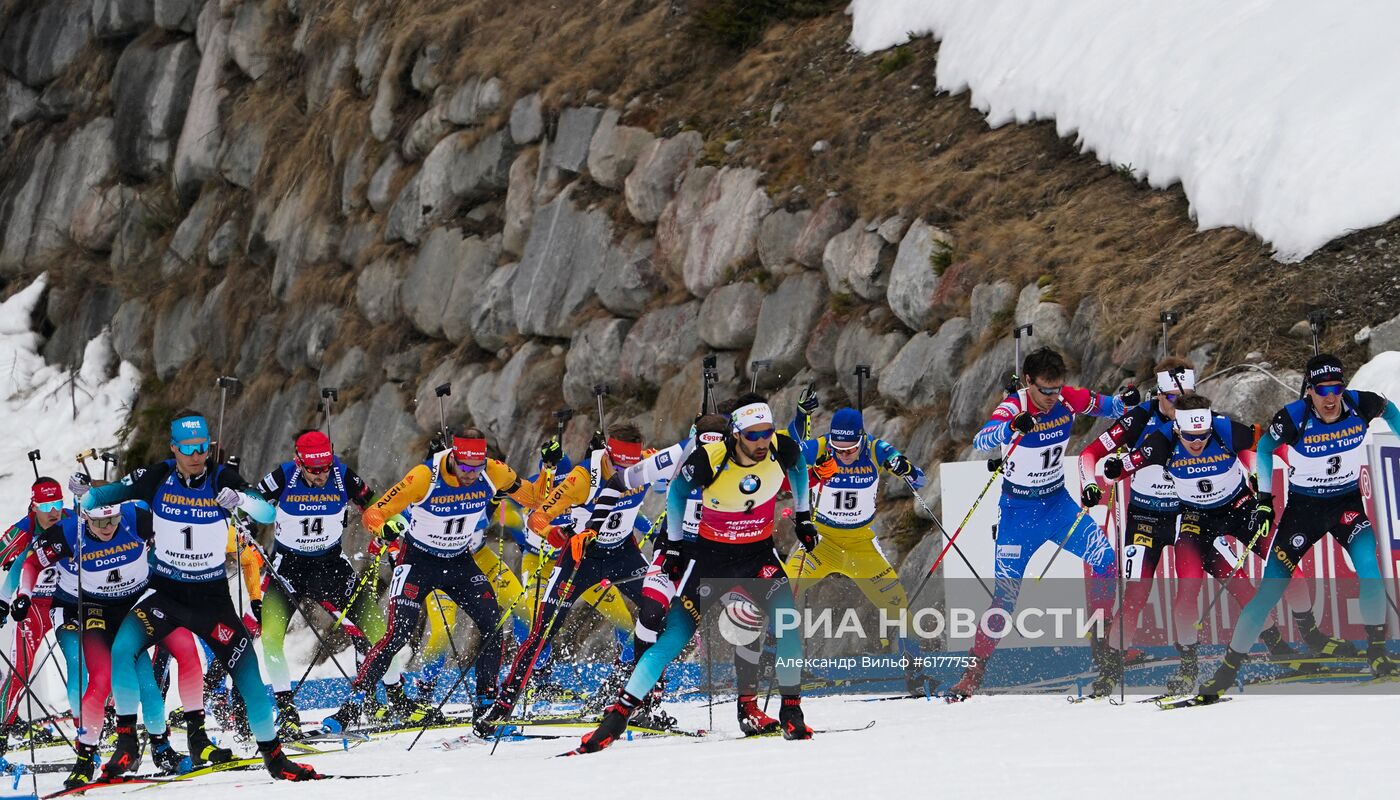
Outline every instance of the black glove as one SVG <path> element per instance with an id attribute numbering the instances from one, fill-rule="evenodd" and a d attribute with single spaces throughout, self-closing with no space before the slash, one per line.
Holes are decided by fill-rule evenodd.
<path id="1" fill-rule="evenodd" d="M 391 542 L 396 540 L 406 531 L 407 526 L 401 514 L 397 514 L 385 521 L 379 534 L 382 539 Z"/>
<path id="2" fill-rule="evenodd" d="M 988 471 L 994 473 L 998 471 L 1003 467 L 1004 459 L 1000 457 L 996 457 L 987 460 L 985 463 Z"/>
<path id="3" fill-rule="evenodd" d="M 684 571 L 685 565 L 687 560 L 683 551 L 683 541 L 668 542 L 664 551 L 661 566 L 661 570 L 671 579 L 673 583 L 679 581 Z"/>
<path id="4" fill-rule="evenodd" d="M 10 604 L 0 599 L 0 626 L 3 626 L 10 612 Z"/>
<path id="5" fill-rule="evenodd" d="M 812 520 L 810 511 L 796 511 L 793 516 L 794 522 L 794 530 L 797 538 L 802 547 L 808 552 L 813 551 L 819 542 L 820 536 Z"/>
<path id="6" fill-rule="evenodd" d="M 1273 495 L 1268 492 L 1260 492 L 1256 498 L 1256 505 L 1251 520 L 1251 529 L 1256 537 L 1261 540 L 1267 539 L 1268 534 L 1272 527 L 1274 519 Z"/>
<path id="7" fill-rule="evenodd" d="M 588 446 L 589 452 L 605 449 L 607 444 L 607 439 L 603 432 L 599 430 L 595 430 L 590 439 Z"/>
<path id="8" fill-rule="evenodd" d="M 1135 385 L 1129 385 L 1126 389 L 1119 393 L 1119 398 L 1125 407 L 1130 408 L 1136 406 L 1142 402 L 1142 398 L 1141 393 Z"/>
<path id="9" fill-rule="evenodd" d="M 1115 457 L 1111 457 L 1103 462 L 1103 469 L 1105 477 L 1111 481 L 1115 481 L 1122 477 L 1123 473 L 1123 465 L 1121 459 Z"/>
<path id="10" fill-rule="evenodd" d="M 1024 435 L 1032 431 L 1035 424 L 1032 415 L 1027 411 L 1022 411 L 1015 416 L 1010 423 L 1013 430 Z"/>
<path id="11" fill-rule="evenodd" d="M 31 607 L 31 599 L 26 595 L 21 594 L 17 595 L 10 606 L 10 614 L 13 619 L 17 621 L 22 621 L 27 618 Z"/>
<path id="12" fill-rule="evenodd" d="M 1091 508 L 1098 505 L 1102 496 L 1102 490 L 1097 484 L 1092 482 L 1083 487 L 1081 494 L 1081 499 L 1082 505 L 1086 508 Z"/>
<path id="13" fill-rule="evenodd" d="M 259 599 L 251 599 L 250 603 L 252 615 L 260 627 L 262 624 L 262 601 Z"/>
<path id="14" fill-rule="evenodd" d="M 913 465 L 901 454 L 897 454 L 887 459 L 883 466 L 886 470 L 898 477 L 905 477 L 913 474 Z"/>
<path id="15" fill-rule="evenodd" d="M 540 461 L 552 469 L 558 466 L 562 459 L 563 455 L 563 449 L 561 443 L 556 439 L 551 439 L 540 448 Z"/>
<path id="16" fill-rule="evenodd" d="M 819 407 L 819 400 L 815 390 L 815 383 L 808 383 L 799 395 L 797 405 L 798 411 L 807 416 L 811 416 Z"/>

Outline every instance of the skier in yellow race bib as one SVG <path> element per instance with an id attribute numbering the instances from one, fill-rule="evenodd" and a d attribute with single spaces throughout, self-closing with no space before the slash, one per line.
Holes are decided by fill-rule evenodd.
<path id="1" fill-rule="evenodd" d="M 897 620 L 908 611 L 907 595 L 895 569 L 880 549 L 872 523 L 876 514 L 881 469 L 900 480 L 908 480 L 915 490 L 924 484 L 924 473 L 908 461 L 891 443 L 865 435 L 861 411 L 847 406 L 836 411 L 828 434 L 812 439 L 810 417 L 819 405 L 815 392 L 809 387 L 799 398 L 797 411 L 788 432 L 799 443 L 822 484 L 813 501 L 813 521 L 821 537 L 815 550 L 793 549 L 783 567 L 793 582 L 794 595 L 800 603 L 803 592 L 830 575 L 844 575 L 852 581 L 872 604 L 884 610 L 888 619 Z M 924 695 L 930 688 L 918 660 L 918 648 L 905 637 L 898 638 L 899 653 L 909 662 L 905 672 L 906 686 L 911 694 Z"/>

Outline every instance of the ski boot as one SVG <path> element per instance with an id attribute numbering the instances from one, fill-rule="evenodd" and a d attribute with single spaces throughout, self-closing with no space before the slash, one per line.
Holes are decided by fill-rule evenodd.
<path id="1" fill-rule="evenodd" d="M 1270 658 L 1276 660 L 1285 660 L 1291 658 L 1295 658 L 1299 655 L 1296 650 L 1284 640 L 1280 630 L 1276 624 L 1263 631 L 1260 637 L 1268 650 Z"/>
<path id="2" fill-rule="evenodd" d="M 811 728 L 805 724 L 804 716 L 801 707 L 801 700 L 800 695 L 785 695 L 782 698 L 779 718 L 784 738 L 790 740 L 803 740 L 812 738 L 813 732 Z"/>
<path id="3" fill-rule="evenodd" d="M 740 727 L 745 736 L 753 736 L 777 732 L 780 728 L 780 723 L 766 714 L 758 704 L 755 695 L 742 695 L 738 698 L 737 713 Z"/>
<path id="4" fill-rule="evenodd" d="M 673 730 L 677 724 L 677 720 L 661 708 L 660 704 L 664 693 L 664 683 L 659 683 L 646 696 L 632 715 L 632 721 L 636 727 L 660 731 Z"/>
<path id="5" fill-rule="evenodd" d="M 275 694 L 278 732 L 279 739 L 290 741 L 294 741 L 302 736 L 300 713 L 295 703 L 292 691 L 282 691 Z"/>
<path id="6" fill-rule="evenodd" d="M 624 691 L 604 715 L 597 728 L 583 736 L 580 745 L 570 754 L 580 754 L 598 752 L 608 747 L 625 733 L 632 712 L 640 701 Z"/>
<path id="7" fill-rule="evenodd" d="M 410 698 L 405 692 L 402 683 L 384 685 L 387 701 L 385 705 L 375 711 L 375 720 L 386 723 L 395 721 L 408 726 L 419 726 L 437 724 L 447 721 L 445 716 L 435 707 Z"/>
<path id="8" fill-rule="evenodd" d="M 1357 648 L 1349 641 L 1328 636 L 1320 630 L 1311 611 L 1293 613 L 1293 617 L 1303 637 L 1303 641 L 1313 655 L 1323 658 L 1353 658 L 1359 655 Z"/>
<path id="9" fill-rule="evenodd" d="M 142 747 L 136 733 L 135 722 L 136 715 L 119 715 L 117 719 L 115 749 L 103 767 L 103 779 L 109 779 L 134 771 L 139 767 L 142 757 Z"/>
<path id="10" fill-rule="evenodd" d="M 334 714 L 322 720 L 322 727 L 325 732 L 332 733 L 341 733 L 355 726 L 361 721 L 363 704 L 363 700 L 353 696 L 344 702 Z M 259 743 L 260 748 L 263 743 Z"/>
<path id="11" fill-rule="evenodd" d="M 475 735 L 483 739 L 494 739 L 498 736 L 510 735 L 518 730 L 517 726 L 501 724 L 510 717 L 511 710 L 508 706 L 497 701 L 494 694 L 482 693 L 477 695 L 472 726 Z"/>
<path id="12" fill-rule="evenodd" d="M 1385 625 L 1367 625 L 1366 629 L 1368 637 L 1368 645 L 1366 655 L 1371 672 L 1375 678 L 1389 677 L 1395 675 L 1397 671 L 1396 664 L 1390 658 L 1386 650 Z"/>
<path id="13" fill-rule="evenodd" d="M 1199 674 L 1198 653 L 1198 645 L 1176 645 L 1181 659 L 1177 672 L 1169 678 L 1166 687 L 1166 692 L 1171 695 L 1176 695 L 1190 693 L 1197 684 Z"/>
<path id="14" fill-rule="evenodd" d="M 424 702 L 432 702 L 436 697 L 438 680 L 436 677 L 430 678 L 420 678 L 414 680 L 415 696 Z"/>
<path id="15" fill-rule="evenodd" d="M 150 736 L 152 758 L 156 766 L 163 774 L 172 775 L 186 774 L 194 769 L 190 757 L 175 750 L 169 740 L 169 733 Z"/>
<path id="16" fill-rule="evenodd" d="M 216 746 L 205 731 L 205 713 L 201 711 L 185 712 L 186 736 L 190 759 L 193 765 L 201 767 L 207 764 L 218 764 L 233 760 L 233 754 L 230 749 Z"/>
<path id="17" fill-rule="evenodd" d="M 985 676 L 986 664 L 985 660 L 977 659 L 966 668 L 961 680 L 949 691 L 949 700 L 954 701 L 960 701 L 965 700 L 977 692 Z"/>
<path id="18" fill-rule="evenodd" d="M 72 790 L 89 783 L 94 779 L 98 746 L 85 744 L 78 742 L 76 746 L 77 757 L 73 767 L 63 784 L 65 789 Z"/>
<path id="19" fill-rule="evenodd" d="M 324 777 L 309 765 L 291 761 L 285 754 L 279 741 L 275 739 L 268 742 L 258 742 L 257 747 L 263 757 L 266 767 L 273 778 L 277 780 L 295 781 L 318 780 Z"/>
<path id="20" fill-rule="evenodd" d="M 1090 697 L 1105 697 L 1111 695 L 1116 685 L 1123 679 L 1125 653 L 1110 647 L 1106 649 L 1101 659 L 1099 675 L 1093 682 L 1090 692 Z"/>
<path id="21" fill-rule="evenodd" d="M 1224 659 L 1212 677 L 1200 686 L 1198 690 L 1198 696 L 1204 702 L 1214 702 L 1234 685 L 1238 671 L 1245 659 L 1245 654 L 1227 648 Z"/>

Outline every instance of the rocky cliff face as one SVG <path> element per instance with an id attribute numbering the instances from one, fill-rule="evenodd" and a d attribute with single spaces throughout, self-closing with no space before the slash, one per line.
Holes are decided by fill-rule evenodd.
<path id="1" fill-rule="evenodd" d="M 1020 145 L 1085 176 L 1037 191 L 1054 214 L 1024 257 L 990 237 L 987 204 L 973 196 L 926 202 L 872 191 L 870 175 L 841 182 L 865 160 L 893 172 L 888 139 L 930 120 L 852 119 L 862 133 L 819 140 L 802 120 L 825 106 L 794 88 L 817 76 L 863 88 L 878 67 L 841 52 L 839 11 L 745 55 L 710 59 L 687 72 L 686 40 L 685 3 L 601 3 L 595 13 L 540 4 L 272 0 L 10 0 L 0 12 L 0 274 L 9 280 L 49 271 L 47 357 L 76 364 L 90 337 L 110 325 L 116 352 L 143 372 L 142 399 L 133 416 L 133 459 L 157 453 L 162 418 L 181 404 L 216 410 L 218 374 L 240 378 L 222 437 L 255 474 L 284 458 L 294 431 L 317 423 L 318 386 L 341 388 L 331 427 L 336 444 L 377 487 L 399 477 L 439 422 L 433 386 L 453 384 L 443 409 L 448 425 L 480 425 L 504 457 L 524 466 L 564 404 L 579 410 L 565 441 L 576 452 L 594 427 L 592 386 L 610 383 L 609 419 L 631 419 L 658 445 L 682 435 L 699 404 L 702 355 L 718 351 L 723 393 L 747 385 L 755 360 L 773 365 L 756 378 L 786 414 L 801 384 L 818 382 L 827 411 L 855 397 L 854 365 L 870 364 L 866 423 L 936 475 L 937 461 L 969 455 L 968 443 L 1012 364 L 1012 327 L 1034 324 L 1033 345 L 1053 345 L 1071 356 L 1081 382 L 1105 390 L 1144 370 L 1157 351 L 1156 307 L 1125 310 L 1095 289 L 1093 269 L 1061 272 L 1055 220 L 1073 214 L 1082 185 L 1124 180 L 1032 136 Z M 1182 209 L 1144 199 L 1120 227 L 1142 215 L 1192 259 L 1228 252 L 1257 265 L 1258 247 L 1238 237 L 1194 235 Z M 1251 370 L 1220 379 L 1222 406 L 1257 420 L 1290 392 Z M 883 515 L 885 542 L 917 576 L 931 540 L 908 552 L 925 528 L 901 501 Z M 1203 369 L 1238 359 L 1235 334 L 1215 321 L 1187 339 Z M 781 57 L 791 73 L 751 91 L 743 71 Z M 981 125 L 958 98 L 944 98 L 932 113 L 957 116 L 950 126 Z M 1008 136 L 989 132 L 975 144 L 985 170 Z M 708 93 L 705 131 L 686 124 L 687 104 Z M 1097 255 L 1127 247 L 1110 237 L 1084 245 Z M 801 156 L 802 175 L 784 165 Z"/>

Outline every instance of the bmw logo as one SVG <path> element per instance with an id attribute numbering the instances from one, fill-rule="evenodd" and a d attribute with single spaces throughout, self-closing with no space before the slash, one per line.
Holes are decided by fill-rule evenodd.
<path id="1" fill-rule="evenodd" d="M 750 474 L 742 478 L 739 484 L 740 491 L 746 495 L 751 495 L 758 491 L 761 486 L 761 481 L 756 475 Z"/>
<path id="2" fill-rule="evenodd" d="M 1305 535 L 1299 534 L 1291 538 L 1291 543 L 1294 548 L 1302 548 L 1306 542 Z"/>

